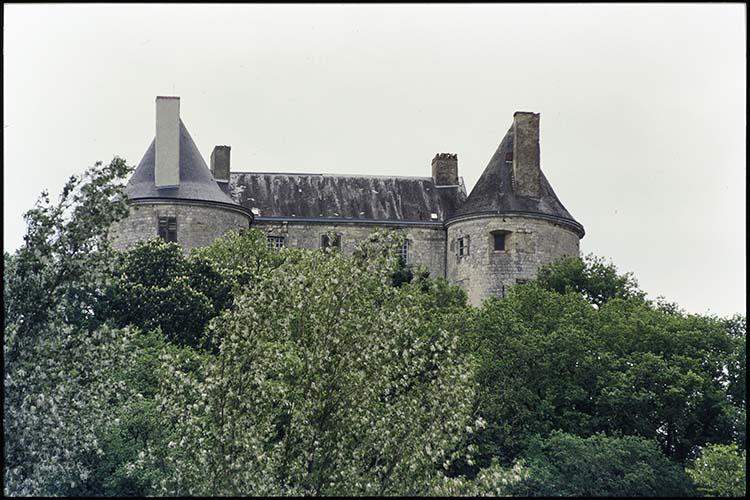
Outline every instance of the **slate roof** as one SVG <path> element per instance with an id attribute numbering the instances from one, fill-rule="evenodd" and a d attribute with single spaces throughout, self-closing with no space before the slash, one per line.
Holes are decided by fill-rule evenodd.
<path id="1" fill-rule="evenodd" d="M 237 172 L 230 175 L 230 191 L 237 202 L 243 206 L 256 211 L 256 218 L 346 219 L 409 222 L 440 222 L 451 216 L 466 197 L 464 185 L 437 188 L 431 177 L 366 176 L 299 173 L 263 173 Z"/>
<path id="2" fill-rule="evenodd" d="M 180 119 L 180 149 L 179 164 L 180 182 L 178 186 L 167 188 L 156 188 L 154 177 L 155 161 L 155 138 L 152 142 L 131 177 L 125 189 L 126 195 L 132 200 L 151 198 L 161 198 L 205 201 L 236 205 L 234 201 L 226 194 L 222 190 L 214 179 L 199 151 L 182 121 Z"/>
<path id="3" fill-rule="evenodd" d="M 580 229 L 581 238 L 584 233 L 583 226 L 575 220 L 560 201 L 542 171 L 540 178 L 541 195 L 539 199 L 519 196 L 514 193 L 512 187 L 512 161 L 506 161 L 506 153 L 513 153 L 513 127 L 511 126 L 479 179 L 466 200 L 455 213 L 456 216 L 490 212 L 501 213 L 524 213 L 539 214 L 565 220 Z"/>

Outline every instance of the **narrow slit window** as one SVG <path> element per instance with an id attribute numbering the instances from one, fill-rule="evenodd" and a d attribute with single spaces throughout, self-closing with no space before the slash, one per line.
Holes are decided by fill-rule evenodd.
<path id="1" fill-rule="evenodd" d="M 503 233 L 496 233 L 492 236 L 494 236 L 494 247 L 495 251 L 500 251 L 505 250 L 505 236 L 507 236 Z"/>
<path id="2" fill-rule="evenodd" d="M 177 224 L 176 217 L 158 217 L 158 233 L 159 237 L 169 242 L 177 242 Z"/>
<path id="3" fill-rule="evenodd" d="M 457 256 L 460 258 L 469 255 L 469 236 L 465 236 L 457 239 Z"/>

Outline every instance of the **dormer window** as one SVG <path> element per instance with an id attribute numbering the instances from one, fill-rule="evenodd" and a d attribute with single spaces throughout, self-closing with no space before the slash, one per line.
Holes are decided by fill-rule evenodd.
<path id="1" fill-rule="evenodd" d="M 177 228 L 176 217 L 158 217 L 158 236 L 168 242 L 177 242 Z"/>
<path id="2" fill-rule="evenodd" d="M 495 252 L 502 251 L 506 251 L 506 241 L 507 237 L 510 233 L 508 231 L 500 230 L 498 231 L 492 231 L 491 235 L 493 242 L 493 248 Z"/>

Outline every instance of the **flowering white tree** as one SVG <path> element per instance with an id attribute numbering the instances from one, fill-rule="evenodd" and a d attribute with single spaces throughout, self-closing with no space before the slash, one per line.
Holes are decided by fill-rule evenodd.
<path id="1" fill-rule="evenodd" d="M 470 364 L 458 351 L 458 337 L 442 328 L 425 328 L 428 311 L 411 295 L 384 284 L 391 270 L 388 266 L 359 266 L 335 252 L 282 251 L 296 253 L 235 301 L 235 308 L 212 322 L 211 334 L 221 342 L 219 356 L 207 358 L 199 376 L 190 375 L 179 356 L 166 356 L 163 360 L 168 371 L 160 396 L 161 409 L 175 425 L 175 438 L 165 450 L 151 449 L 141 463 L 159 461 L 169 473 L 162 479 L 160 493 L 175 495 L 358 495 L 427 494 L 461 437 L 476 424 L 472 418 L 473 389 Z"/>
<path id="2" fill-rule="evenodd" d="M 4 493 L 10 495 L 63 495 L 76 492 L 90 479 L 96 458 L 102 454 L 101 437 L 115 422 L 110 416 L 113 408 L 126 398 L 127 390 L 121 376 L 135 354 L 130 345 L 133 333 L 97 324 L 92 313 L 96 295 L 106 281 L 111 252 L 107 243 L 106 231 L 110 223 L 126 213 L 119 182 L 130 171 L 123 160 L 115 158 L 110 164 L 89 169 L 83 177 L 71 177 L 57 203 L 52 204 L 46 194 L 26 216 L 28 227 L 24 246 L 13 255 L 4 254 L 4 456 L 5 462 Z"/>

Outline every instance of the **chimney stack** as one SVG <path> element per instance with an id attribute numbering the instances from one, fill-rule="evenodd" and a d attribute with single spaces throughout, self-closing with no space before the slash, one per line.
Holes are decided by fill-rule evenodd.
<path id="1" fill-rule="evenodd" d="M 540 198 L 541 193 L 540 180 L 540 157 L 539 134 L 539 123 L 540 115 L 537 113 L 516 111 L 514 115 L 513 126 L 513 153 L 512 166 L 513 190 L 517 195 L 534 198 Z"/>
<path id="2" fill-rule="evenodd" d="M 432 161 L 432 176 L 436 186 L 453 186 L 458 185 L 458 165 L 457 154 L 453 153 L 437 153 Z"/>
<path id="3" fill-rule="evenodd" d="M 230 155 L 231 147 L 224 145 L 216 145 L 211 153 L 210 162 L 210 169 L 214 179 L 218 182 L 229 182 L 230 170 Z"/>
<path id="4" fill-rule="evenodd" d="M 176 187 L 180 182 L 179 169 L 180 147 L 180 132 L 179 97 L 156 96 L 156 133 L 155 156 L 155 184 L 157 188 Z"/>

